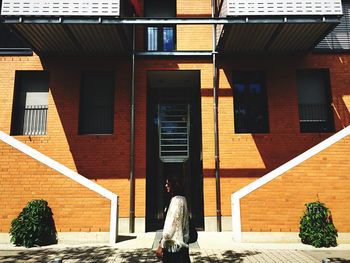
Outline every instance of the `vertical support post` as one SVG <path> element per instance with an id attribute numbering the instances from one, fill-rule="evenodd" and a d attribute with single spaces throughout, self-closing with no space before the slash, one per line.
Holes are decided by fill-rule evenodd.
<path id="1" fill-rule="evenodd" d="M 111 199 L 111 206 L 110 225 L 110 244 L 115 244 L 117 240 L 118 234 L 118 211 L 119 201 L 118 197 Z"/>
<path id="2" fill-rule="evenodd" d="M 240 199 L 234 193 L 231 197 L 232 216 L 233 239 L 237 242 L 241 242 L 241 225 L 240 206 Z"/>
<path id="3" fill-rule="evenodd" d="M 213 71 L 213 100 L 214 122 L 214 133 L 215 155 L 215 167 L 216 189 L 216 207 L 217 227 L 217 231 L 220 232 L 222 231 L 221 212 L 221 199 L 220 180 L 220 176 L 219 172 L 220 168 L 219 151 L 219 146 L 218 123 L 218 110 L 217 105 L 218 101 L 217 97 L 218 83 L 218 71 L 216 61 L 216 54 L 217 56 L 216 47 L 216 33 L 217 25 L 213 23 L 213 31 L 212 35 L 213 45 L 212 49 Z M 216 15 L 216 1 L 212 0 L 212 17 L 214 18 Z"/>
<path id="4" fill-rule="evenodd" d="M 135 230 L 135 187 L 134 164 L 134 158 L 135 152 L 134 148 L 135 144 L 134 145 L 135 121 L 135 24 L 132 27 L 132 66 L 131 89 L 131 98 L 130 105 L 131 103 L 130 114 L 131 114 L 130 119 L 130 202 L 129 225 L 129 232 L 134 234 Z"/>

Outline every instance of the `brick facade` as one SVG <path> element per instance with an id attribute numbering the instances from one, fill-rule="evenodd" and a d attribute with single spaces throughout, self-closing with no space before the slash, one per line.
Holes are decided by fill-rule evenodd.
<path id="1" fill-rule="evenodd" d="M 129 217 L 130 125 L 130 102 L 131 68 L 130 60 L 126 58 L 92 58 L 52 57 L 40 58 L 35 55 L 31 57 L 0 57 L 0 130 L 10 134 L 12 109 L 16 70 L 48 70 L 50 78 L 49 87 L 48 136 L 19 136 L 15 137 L 115 193 L 120 197 L 119 217 Z M 231 216 L 231 194 L 331 135 L 315 133 L 303 134 L 299 132 L 299 124 L 296 81 L 296 70 L 307 68 L 329 68 L 336 131 L 350 124 L 350 55 L 310 54 L 301 56 L 251 57 L 219 58 L 219 122 L 221 195 L 222 215 Z M 242 201 L 242 215 L 243 231 L 298 231 L 299 219 L 304 208 L 304 203 L 315 200 L 317 194 L 333 212 L 336 227 L 342 232 L 350 232 L 348 221 L 350 196 L 346 188 L 350 178 L 346 173 L 349 168 L 349 137 L 246 197 Z M 11 221 L 28 201 L 37 198 L 46 199 L 53 210 L 57 231 L 108 231 L 109 221 L 109 201 L 56 173 L 0 142 L 0 219 L 0 232 L 8 232 Z M 135 137 L 136 217 L 144 218 L 146 211 L 146 154 L 147 72 L 153 70 L 198 70 L 200 74 L 203 167 L 204 216 L 216 216 L 216 205 L 213 120 L 213 66 L 210 58 L 169 58 L 155 59 L 144 57 L 136 60 Z M 100 136 L 78 135 L 78 121 L 81 72 L 87 70 L 111 70 L 115 72 L 116 84 L 114 127 L 114 134 Z M 234 134 L 234 122 L 232 80 L 232 70 L 262 70 L 266 74 L 270 133 L 265 134 Z M 194 34 L 192 26 L 177 26 L 177 46 L 179 50 L 212 50 L 211 26 L 197 26 Z M 189 8 L 188 1 L 177 2 L 177 13 L 179 17 L 210 16 L 211 11 L 210 1 L 195 0 Z M 142 48 L 143 32 L 141 27 L 137 29 L 139 40 L 137 46 Z"/>
<path id="2" fill-rule="evenodd" d="M 349 202 L 350 194 L 348 190 L 348 184 L 350 177 L 348 171 L 349 167 L 350 141 L 350 136 L 344 139 L 298 166 L 294 168 L 242 199 L 241 203 L 242 215 L 242 231 L 285 232 L 298 232 L 300 219 L 305 209 L 304 203 L 313 202 L 319 199 L 323 203 L 331 210 L 334 224 L 339 232 L 349 232 L 350 228 L 348 217 L 350 210 Z"/>

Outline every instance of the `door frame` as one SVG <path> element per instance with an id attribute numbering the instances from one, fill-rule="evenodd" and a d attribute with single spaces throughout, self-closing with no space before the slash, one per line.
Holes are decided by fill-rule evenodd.
<path id="1" fill-rule="evenodd" d="M 147 72 L 147 101 L 146 122 L 147 126 L 146 133 L 146 197 L 145 201 L 146 209 L 146 215 L 145 222 L 146 231 L 154 231 L 163 227 L 163 220 L 159 220 L 161 219 L 159 204 L 152 206 L 155 202 L 165 202 L 164 196 L 161 197 L 161 189 L 165 194 L 164 183 L 165 179 L 163 175 L 159 175 L 156 169 L 160 169 L 155 163 L 159 157 L 158 143 L 154 142 L 159 138 L 154 134 L 158 132 L 155 124 L 154 110 L 156 103 L 159 99 L 155 93 L 159 93 L 159 89 L 166 89 L 175 88 L 177 80 L 180 79 L 179 82 L 184 82 L 180 85 L 185 85 L 185 81 L 180 80 L 185 76 L 192 78 L 191 88 L 188 88 L 189 102 L 191 109 L 191 128 L 190 157 L 192 162 L 190 163 L 189 172 L 191 183 L 191 193 L 196 193 L 197 195 L 191 196 L 188 201 L 194 224 L 199 228 L 204 229 L 204 200 L 202 150 L 201 105 L 200 74 L 199 70 L 151 70 Z M 172 76 L 169 82 L 172 87 L 166 86 L 157 86 L 149 79 L 155 76 L 162 78 L 164 73 L 164 78 Z M 156 200 L 156 198 L 164 198 L 162 201 Z M 157 183 L 162 184 L 157 186 Z M 158 196 L 154 195 L 155 192 Z"/>

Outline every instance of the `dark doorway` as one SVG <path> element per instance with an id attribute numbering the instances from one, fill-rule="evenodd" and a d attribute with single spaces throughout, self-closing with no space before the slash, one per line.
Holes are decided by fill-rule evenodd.
<path id="1" fill-rule="evenodd" d="M 201 151 L 201 116 L 199 71 L 149 71 L 148 76 L 147 109 L 147 171 L 146 194 L 146 231 L 154 231 L 162 228 L 164 220 L 164 208 L 168 204 L 169 200 L 164 187 L 166 178 L 172 175 L 179 176 L 184 183 L 187 200 L 191 215 L 196 227 L 203 228 L 204 224 L 203 201 L 203 185 Z"/>

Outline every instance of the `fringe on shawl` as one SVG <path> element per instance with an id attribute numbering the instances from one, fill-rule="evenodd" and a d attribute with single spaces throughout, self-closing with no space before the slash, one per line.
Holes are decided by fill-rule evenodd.
<path id="1" fill-rule="evenodd" d="M 161 246 L 169 252 L 178 252 L 183 247 L 188 247 L 188 245 L 182 242 L 176 241 L 171 239 L 169 240 L 164 240 L 164 238 L 161 242 Z"/>

